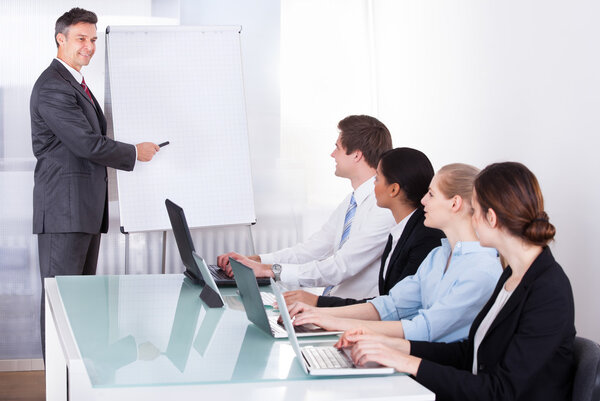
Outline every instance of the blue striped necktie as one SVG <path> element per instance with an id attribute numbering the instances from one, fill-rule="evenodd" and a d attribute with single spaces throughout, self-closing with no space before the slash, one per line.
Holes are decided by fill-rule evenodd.
<path id="1" fill-rule="evenodd" d="M 343 245 L 346 241 L 348 239 L 352 224 L 352 222 L 356 212 L 357 204 L 355 200 L 354 193 L 352 193 L 349 205 L 345 215 L 343 231 L 342 234 L 338 249 L 341 249 Z M 323 293 L 325 296 L 329 295 L 331 291 L 334 286 L 332 285 L 326 287 Z"/>

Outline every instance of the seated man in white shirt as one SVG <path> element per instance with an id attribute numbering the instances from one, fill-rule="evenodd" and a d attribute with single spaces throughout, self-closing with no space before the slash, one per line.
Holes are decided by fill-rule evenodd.
<path id="1" fill-rule="evenodd" d="M 390 210 L 377 207 L 374 192 L 374 178 L 380 156 L 392 147 L 391 135 L 385 125 L 375 118 L 364 115 L 352 115 L 341 120 L 337 126 L 340 132 L 332 156 L 336 162 L 335 175 L 350 180 L 353 190 L 336 209 L 321 229 L 302 243 L 273 253 L 245 257 L 234 252 L 218 256 L 217 264 L 231 276 L 230 256 L 253 269 L 257 277 L 272 277 L 288 288 L 307 287 L 327 287 L 324 294 L 342 297 L 364 298 L 378 295 L 378 275 L 381 255 L 385 247 L 388 235 L 395 222 Z M 296 291 L 299 301 L 311 302 L 304 298 L 314 296 L 304 291 Z"/>

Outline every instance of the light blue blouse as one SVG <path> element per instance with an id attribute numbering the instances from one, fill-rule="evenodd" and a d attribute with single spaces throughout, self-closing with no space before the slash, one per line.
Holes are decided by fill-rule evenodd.
<path id="1" fill-rule="evenodd" d="M 502 270 L 496 249 L 483 247 L 477 242 L 457 242 L 453 252 L 447 239 L 442 239 L 442 245 L 432 250 L 419 267 L 415 275 L 407 277 L 395 285 L 390 291 L 389 295 L 377 297 L 369 301 L 377 310 L 382 320 L 401 320 L 406 339 L 440 342 L 452 342 L 467 338 L 470 327 L 475 317 L 491 296 Z M 448 269 L 444 272 L 451 251 L 452 256 Z"/>

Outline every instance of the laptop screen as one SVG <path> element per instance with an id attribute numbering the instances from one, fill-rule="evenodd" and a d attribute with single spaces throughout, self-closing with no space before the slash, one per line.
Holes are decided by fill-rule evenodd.
<path id="1" fill-rule="evenodd" d="M 166 199 L 165 203 L 173 231 L 179 252 L 184 265 L 189 273 L 193 275 L 196 280 L 202 285 L 204 285 L 204 281 L 201 276 L 193 256 L 194 246 L 183 209 L 168 199 Z"/>
<path id="2" fill-rule="evenodd" d="M 280 288 L 278 284 L 271 279 L 271 287 L 276 297 L 277 302 L 283 323 L 288 335 L 289 340 L 294 351 L 296 355 L 298 363 L 300 364 L 305 373 L 308 373 L 308 370 L 306 366 L 303 362 L 304 358 L 301 351 L 300 345 L 296 336 L 290 316 L 287 307 L 285 300 L 283 296 Z"/>
<path id="3" fill-rule="evenodd" d="M 272 335 L 268 318 L 262 300 L 254 272 L 248 267 L 230 257 L 230 262 L 243 305 L 248 319 L 266 333 Z"/>
<path id="4" fill-rule="evenodd" d="M 219 297 L 223 301 L 222 295 L 211 274 L 208 267 L 203 259 L 194 251 L 192 253 L 195 262 L 195 266 L 198 268 L 201 275 L 205 282 Z"/>

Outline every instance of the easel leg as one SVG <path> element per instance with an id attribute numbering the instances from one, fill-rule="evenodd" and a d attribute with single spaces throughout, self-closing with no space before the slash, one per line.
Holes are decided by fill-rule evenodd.
<path id="1" fill-rule="evenodd" d="M 129 246 L 130 248 L 129 241 L 129 234 L 125 232 L 125 275 L 127 275 L 129 270 Z"/>
<path id="2" fill-rule="evenodd" d="M 248 227 L 249 234 L 250 252 L 251 250 L 250 255 L 256 255 L 256 252 L 253 237 L 252 228 L 252 224 L 250 224 L 246 227 Z"/>
<path id="3" fill-rule="evenodd" d="M 163 231 L 162 246 L 162 274 L 166 274 L 166 250 L 167 232 L 165 231 Z"/>

